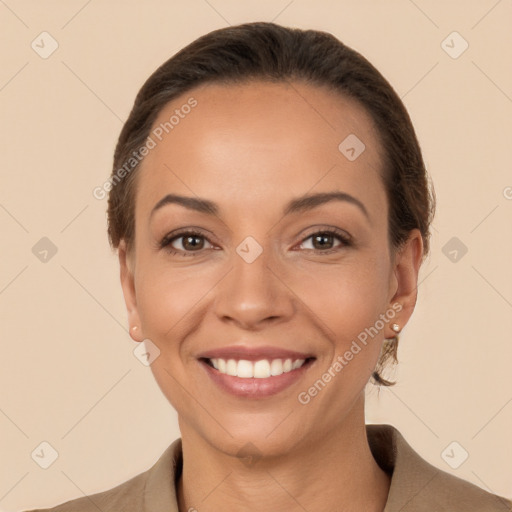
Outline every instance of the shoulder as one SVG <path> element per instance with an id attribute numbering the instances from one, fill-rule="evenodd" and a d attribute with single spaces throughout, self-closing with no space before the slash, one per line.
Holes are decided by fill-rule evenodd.
<path id="1" fill-rule="evenodd" d="M 181 469 L 181 439 L 177 439 L 169 446 L 152 467 L 117 486 L 105 491 L 85 496 L 62 503 L 52 508 L 28 510 L 24 512 L 96 512 L 100 511 L 105 512 L 133 512 L 166 510 L 166 512 L 174 512 L 176 503 L 175 488 L 174 484 L 176 476 Z"/>
<path id="2" fill-rule="evenodd" d="M 98 493 L 71 500 L 49 509 L 38 509 L 25 512 L 90 512 L 122 510 L 125 512 L 133 512 L 143 510 L 142 506 L 142 502 L 148 470 L 119 485 L 111 489 Z"/>
<path id="3" fill-rule="evenodd" d="M 461 511 L 468 512 L 474 511 L 497 512 L 512 512 L 512 502 L 505 498 L 491 493 L 473 484 L 455 476 L 438 469 L 434 468 L 430 481 L 424 491 L 419 493 L 414 502 L 419 506 L 424 506 L 432 510 L 433 505 L 435 510 L 455 512 Z M 405 512 L 414 509 L 410 507 L 403 510 Z"/>
<path id="4" fill-rule="evenodd" d="M 391 475 L 391 484 L 387 502 L 385 512 L 430 512 L 434 510 L 438 512 L 512 512 L 512 502 L 504 498 L 488 492 L 473 484 L 446 472 L 430 464 L 417 453 L 407 442 L 398 430 L 390 425 L 367 425 L 367 434 L 372 453 L 378 464 Z"/>

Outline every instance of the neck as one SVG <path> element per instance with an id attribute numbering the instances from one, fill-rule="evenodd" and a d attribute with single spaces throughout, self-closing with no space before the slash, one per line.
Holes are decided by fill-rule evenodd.
<path id="1" fill-rule="evenodd" d="M 386 503 L 391 479 L 377 464 L 370 451 L 364 421 L 364 397 L 351 415 L 329 435 L 315 441 L 308 440 L 298 449 L 279 457 L 265 457 L 252 463 L 242 463 L 239 458 L 227 455 L 211 446 L 202 439 L 189 434 L 182 428 L 183 464 L 182 475 L 178 483 L 178 499 L 180 512 L 197 510 L 203 512 L 223 511 L 298 510 L 332 510 L 382 512 Z"/>

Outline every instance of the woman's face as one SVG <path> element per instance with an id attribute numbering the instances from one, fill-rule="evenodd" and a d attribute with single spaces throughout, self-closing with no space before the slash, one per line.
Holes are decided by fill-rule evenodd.
<path id="1" fill-rule="evenodd" d="M 388 206 L 381 173 L 382 149 L 369 116 L 357 103 L 311 84 L 253 83 L 242 85 L 204 85 L 178 98 L 161 111 L 154 125 L 152 138 L 155 144 L 140 167 L 136 196 L 134 253 L 126 260 L 123 243 L 120 249 L 122 280 L 131 326 L 139 326 L 135 340 L 149 339 L 161 352 L 150 366 L 162 391 L 177 410 L 183 438 L 200 439 L 232 455 L 249 442 L 256 453 L 279 454 L 333 435 L 343 423 L 363 421 L 363 390 L 377 362 L 384 337 L 393 337 L 392 322 L 403 326 L 413 310 L 422 247 L 420 233 L 414 232 L 402 252 L 395 255 L 388 245 Z M 180 109 L 191 97 L 198 103 L 192 108 Z"/>

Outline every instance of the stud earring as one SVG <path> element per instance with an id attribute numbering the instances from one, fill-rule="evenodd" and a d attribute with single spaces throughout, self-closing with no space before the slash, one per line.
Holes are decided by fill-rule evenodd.
<path id="1" fill-rule="evenodd" d="M 397 323 L 393 323 L 391 326 L 391 328 L 394 332 L 398 334 L 400 331 L 401 330 L 399 325 Z"/>

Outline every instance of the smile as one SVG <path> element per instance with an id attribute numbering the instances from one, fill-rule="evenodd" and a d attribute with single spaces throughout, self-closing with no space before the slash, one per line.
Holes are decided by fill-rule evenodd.
<path id="1" fill-rule="evenodd" d="M 274 376 L 278 376 L 295 370 L 303 366 L 307 359 L 263 359 L 255 361 L 215 358 L 211 359 L 207 359 L 208 364 L 223 374 L 235 377 L 243 378 L 247 379 L 252 378 L 268 378 Z"/>
<path id="2" fill-rule="evenodd" d="M 209 350 L 200 354 L 196 357 L 212 383 L 223 392 L 239 397 L 255 399 L 263 399 L 277 394 L 294 385 L 298 384 L 316 361 L 316 356 L 309 352 L 299 352 L 270 346 L 260 347 L 251 347 L 238 345 Z"/>

